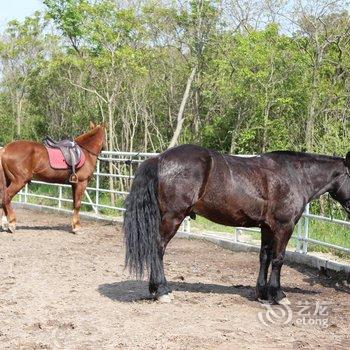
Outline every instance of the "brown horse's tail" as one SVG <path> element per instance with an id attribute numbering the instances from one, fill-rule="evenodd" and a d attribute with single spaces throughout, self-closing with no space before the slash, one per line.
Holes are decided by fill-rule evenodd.
<path id="1" fill-rule="evenodd" d="M 5 196 L 6 184 L 6 180 L 4 171 L 2 163 L 2 158 L 4 150 L 4 148 L 2 147 L 0 147 L 0 208 L 3 208 L 4 196 Z"/>
<path id="2" fill-rule="evenodd" d="M 158 158 L 152 158 L 142 163 L 136 172 L 134 180 L 129 194 L 126 200 L 125 206 L 126 210 L 124 216 L 124 236 L 126 248 L 125 265 L 129 267 L 129 271 L 141 279 L 145 270 L 152 271 L 156 274 L 161 268 L 161 263 L 158 252 L 158 243 L 160 239 L 159 227 L 160 223 L 160 214 L 157 197 L 158 177 Z"/>

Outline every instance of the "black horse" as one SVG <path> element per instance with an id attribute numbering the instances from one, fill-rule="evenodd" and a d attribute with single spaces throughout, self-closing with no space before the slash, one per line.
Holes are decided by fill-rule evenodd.
<path id="1" fill-rule="evenodd" d="M 203 216 L 217 223 L 230 226 L 261 227 L 260 269 L 256 287 L 257 297 L 275 303 L 282 303 L 287 301 L 280 285 L 280 272 L 283 264 L 286 247 L 294 228 L 301 216 L 307 203 L 327 192 L 350 214 L 350 151 L 345 158 L 295 152 L 283 151 L 272 152 L 249 158 L 225 155 L 195 145 L 183 145 L 168 150 L 156 157 L 144 161 L 138 169 L 126 202 L 126 210 L 124 218 L 124 226 L 126 249 L 126 265 L 140 278 L 146 268 L 149 272 L 149 290 L 159 300 L 170 301 L 170 291 L 164 274 L 163 257 L 167 245 L 177 231 L 184 218 L 195 213 Z M 267 278 L 270 263 L 273 263 L 268 283 Z"/>

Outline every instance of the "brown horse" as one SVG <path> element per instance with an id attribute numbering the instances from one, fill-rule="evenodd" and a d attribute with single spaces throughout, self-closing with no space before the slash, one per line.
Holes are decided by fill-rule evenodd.
<path id="1" fill-rule="evenodd" d="M 145 161 L 138 169 L 129 195 L 126 201 L 126 210 L 124 218 L 124 225 L 126 248 L 126 263 L 135 274 L 141 277 L 146 268 L 149 272 L 149 291 L 162 301 L 170 301 L 170 289 L 164 276 L 163 257 L 167 245 L 177 231 L 184 218 L 197 213 L 217 223 L 231 226 L 260 227 L 262 233 L 260 257 L 260 269 L 256 289 L 258 298 L 268 300 L 272 303 L 282 303 L 287 301 L 280 285 L 280 274 L 284 259 L 286 247 L 295 226 L 302 214 L 307 203 L 327 192 L 342 205 L 346 212 L 350 214 L 350 151 L 345 158 L 295 152 L 273 152 L 250 158 L 245 158 L 226 155 L 193 145 L 185 145 L 170 149 L 156 157 Z M 272 265 L 269 281 L 267 277 L 270 264 Z"/>
<path id="2" fill-rule="evenodd" d="M 11 201 L 16 194 L 29 182 L 33 179 L 53 183 L 67 183 L 70 176 L 70 170 L 56 170 L 50 167 L 47 151 L 43 144 L 35 142 L 22 140 L 9 143 L 1 150 L 1 166 L 4 171 L 0 171 L 4 186 L 2 200 L 2 204 L 4 212 L 7 218 L 3 217 L 3 229 L 7 223 L 9 231 L 14 233 L 16 228 L 16 219 L 14 211 L 11 205 Z M 87 186 L 88 182 L 92 176 L 98 156 L 104 146 L 105 138 L 105 125 L 96 125 L 90 121 L 90 131 L 75 138 L 75 142 L 80 146 L 85 155 L 86 160 L 83 166 L 76 171 L 78 179 L 77 183 L 72 183 L 73 202 L 72 232 L 77 233 L 81 227 L 79 217 L 79 212 L 81 204 L 81 199 Z"/>

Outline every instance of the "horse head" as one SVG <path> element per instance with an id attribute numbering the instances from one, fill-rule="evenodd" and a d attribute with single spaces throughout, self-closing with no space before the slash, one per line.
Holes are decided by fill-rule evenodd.
<path id="1" fill-rule="evenodd" d="M 107 127 L 107 123 L 103 122 L 99 124 L 95 123 L 92 121 L 90 121 L 89 126 L 90 131 L 97 130 L 95 131 L 100 133 L 102 142 L 102 146 L 101 150 L 106 150 L 107 148 L 106 135 L 105 137 Z"/>
<path id="2" fill-rule="evenodd" d="M 344 209 L 348 214 L 350 219 L 350 152 L 348 152 L 345 158 L 344 163 L 345 167 L 345 171 L 338 176 L 331 191 L 329 192 L 333 199 L 334 199 L 340 203 Z"/>

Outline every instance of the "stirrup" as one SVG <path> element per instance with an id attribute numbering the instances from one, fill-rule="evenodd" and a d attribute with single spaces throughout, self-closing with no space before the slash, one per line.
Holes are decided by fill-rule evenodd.
<path id="1" fill-rule="evenodd" d="M 72 183 L 78 183 L 78 178 L 76 174 L 77 173 L 73 173 L 70 175 L 69 182 Z"/>

